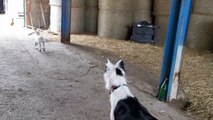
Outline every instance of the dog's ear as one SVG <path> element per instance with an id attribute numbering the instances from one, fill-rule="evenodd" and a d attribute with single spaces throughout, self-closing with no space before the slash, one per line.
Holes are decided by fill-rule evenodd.
<path id="1" fill-rule="evenodd" d="M 123 60 L 121 58 L 116 64 L 117 67 L 119 67 L 125 71 L 124 64 Z"/>
<path id="2" fill-rule="evenodd" d="M 116 68 L 116 74 L 122 76 L 123 76 L 123 75 L 122 71 L 118 68 Z"/>
<path id="3" fill-rule="evenodd" d="M 113 63 L 108 59 L 106 59 L 106 67 L 109 68 L 113 67 Z"/>

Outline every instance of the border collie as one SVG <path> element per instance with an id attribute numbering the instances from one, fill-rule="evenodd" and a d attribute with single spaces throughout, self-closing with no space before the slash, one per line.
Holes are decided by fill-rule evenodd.
<path id="1" fill-rule="evenodd" d="M 106 85 L 106 89 L 110 91 L 110 95 L 111 111 L 110 116 L 111 120 L 157 120 L 156 118 L 151 115 L 145 107 L 141 105 L 137 99 L 130 91 L 127 85 L 125 74 L 124 64 L 122 60 L 120 60 L 115 64 L 111 63 L 110 60 L 107 59 L 106 68 L 106 70 L 104 74 L 104 78 Z"/>

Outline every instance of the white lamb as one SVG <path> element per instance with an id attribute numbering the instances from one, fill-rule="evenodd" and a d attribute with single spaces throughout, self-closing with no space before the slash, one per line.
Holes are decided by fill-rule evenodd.
<path id="1" fill-rule="evenodd" d="M 45 39 L 40 35 L 40 31 L 39 30 L 35 30 L 35 35 L 34 40 L 35 46 L 39 45 L 39 51 L 43 51 L 41 50 L 45 51 Z"/>

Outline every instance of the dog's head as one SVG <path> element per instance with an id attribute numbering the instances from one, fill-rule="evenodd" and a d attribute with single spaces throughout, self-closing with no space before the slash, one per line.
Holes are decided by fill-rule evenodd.
<path id="1" fill-rule="evenodd" d="M 113 86 L 118 86 L 126 84 L 125 71 L 124 64 L 122 60 L 117 61 L 117 62 L 118 63 L 114 64 L 109 60 L 107 58 L 106 65 L 106 69 L 104 74 L 104 78 L 106 85 L 106 89 L 110 90 L 112 87 Z"/>

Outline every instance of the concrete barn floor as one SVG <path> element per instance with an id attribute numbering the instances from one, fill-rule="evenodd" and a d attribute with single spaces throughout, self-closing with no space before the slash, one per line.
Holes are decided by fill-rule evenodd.
<path id="1" fill-rule="evenodd" d="M 46 43 L 46 52 L 39 52 L 37 48 L 36 50 L 31 36 L 27 36 L 28 32 L 19 32 L 23 30 L 5 29 L 1 28 L 0 35 L 0 120 L 109 120 L 110 105 L 109 100 L 109 95 L 104 86 L 103 76 L 102 76 L 104 69 L 104 60 L 103 56 L 111 57 L 115 60 L 118 60 L 109 54 L 103 55 L 105 54 L 100 55 L 97 50 L 92 50 L 85 47 L 73 45 L 68 45 L 56 42 L 50 42 Z M 188 119 L 183 112 L 164 103 L 159 101 L 154 97 L 148 94 L 142 92 L 131 84 L 130 87 L 131 91 L 136 95 L 143 105 L 147 107 L 154 116 L 161 120 L 186 120 Z M 126 73 L 130 81 L 131 80 L 137 79 L 141 76 L 134 75 L 134 72 L 131 74 Z M 131 65 L 127 65 L 127 71 L 134 71 L 134 67 Z M 151 74 L 146 74 L 143 70 L 141 74 L 145 75 L 144 79 L 148 79 Z"/>

